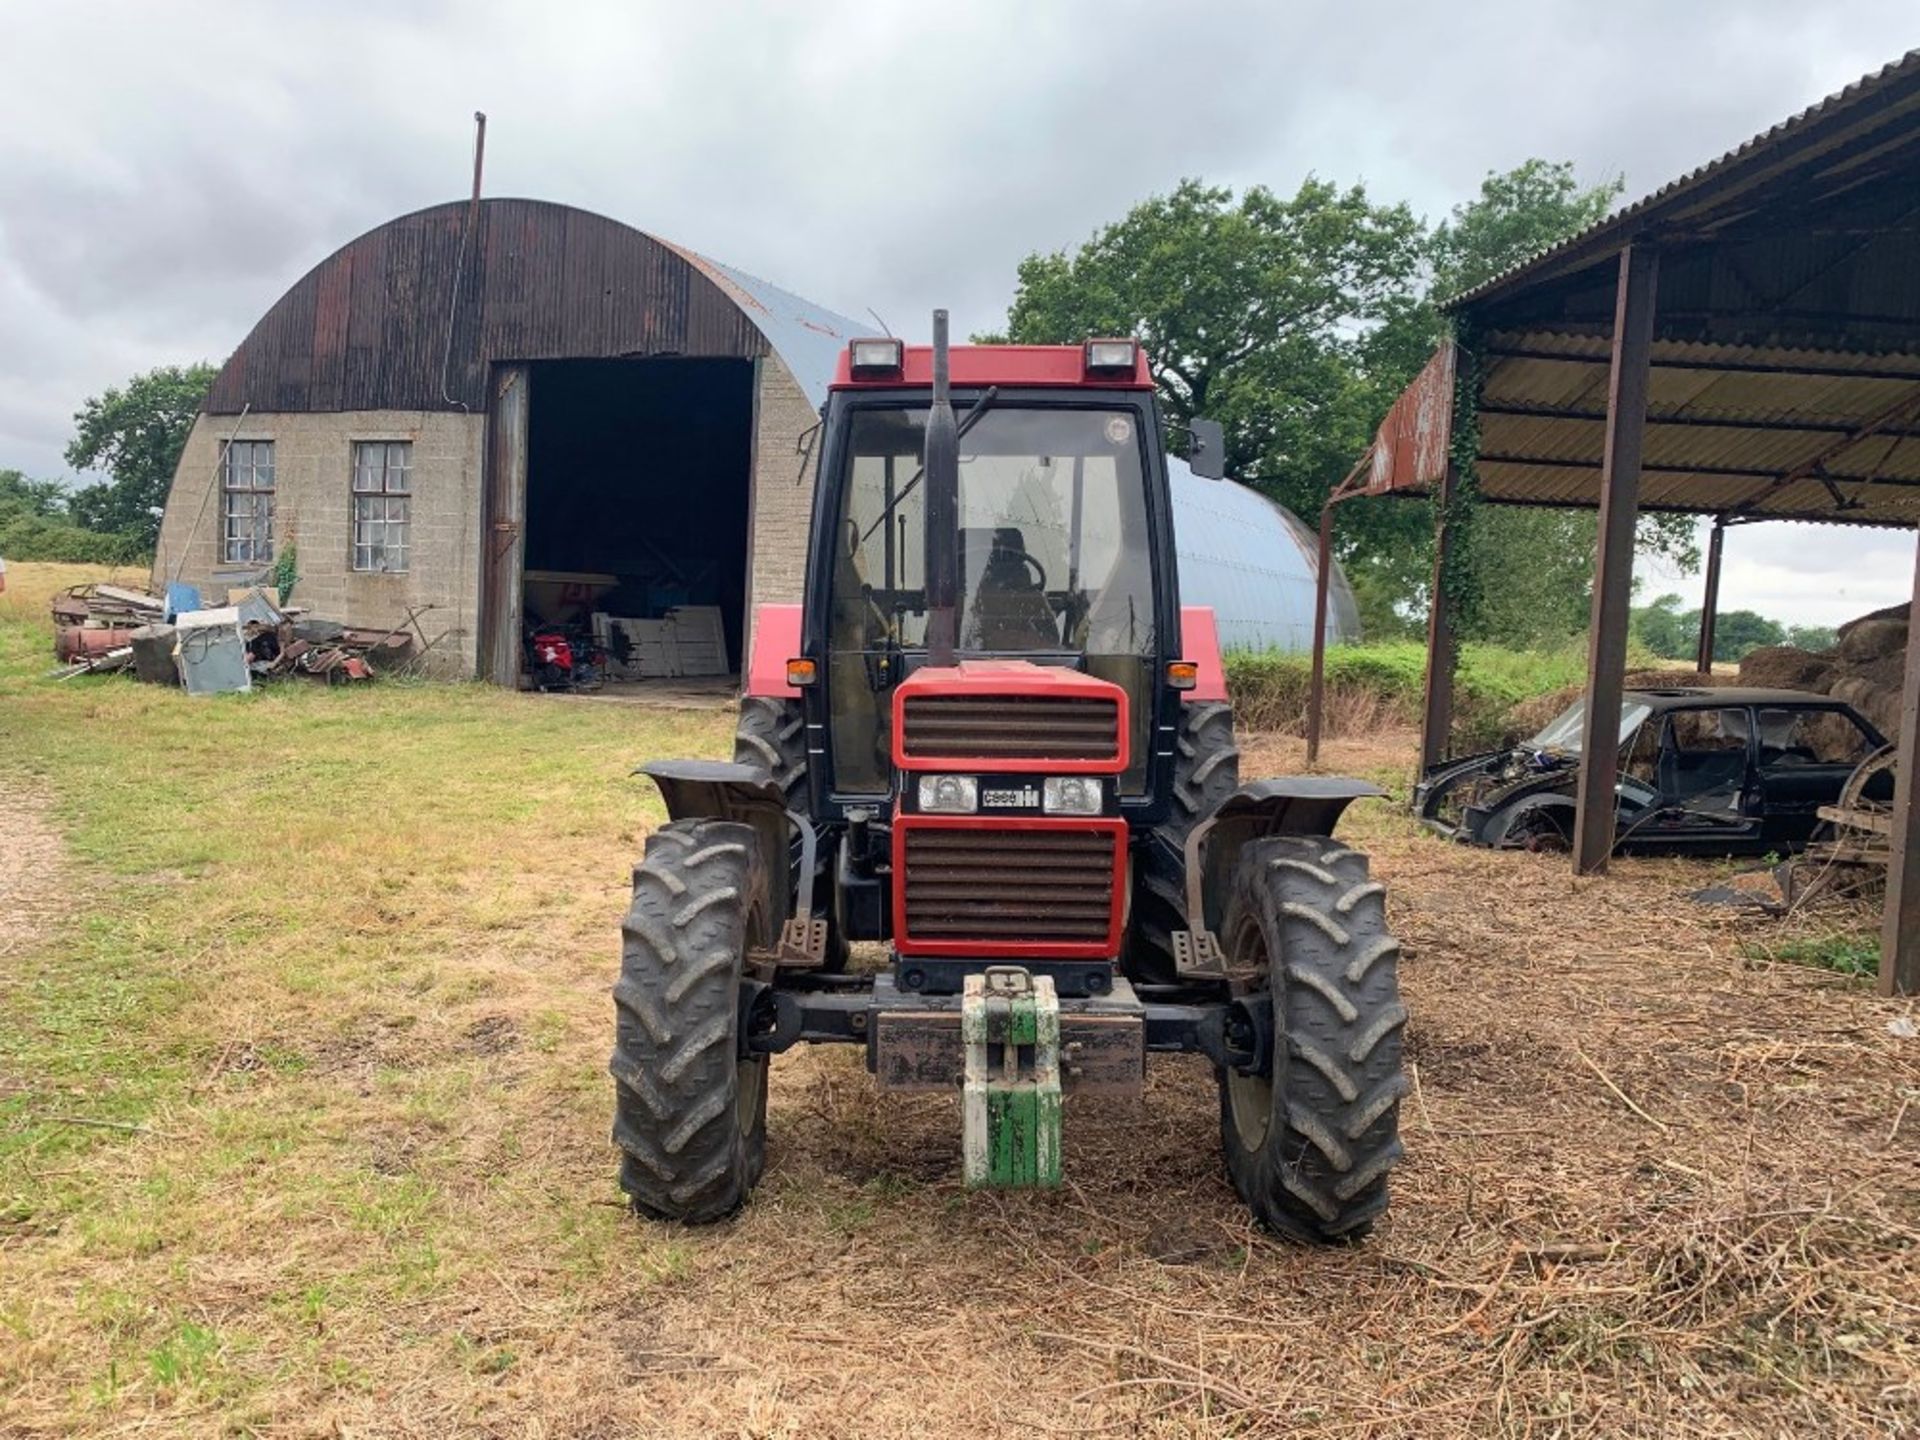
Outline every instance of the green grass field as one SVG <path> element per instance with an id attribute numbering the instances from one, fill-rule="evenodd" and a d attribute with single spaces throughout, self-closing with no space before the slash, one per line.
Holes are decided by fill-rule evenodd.
<path id="1" fill-rule="evenodd" d="M 605 1015 L 574 998 L 603 992 L 613 972 L 626 869 L 662 807 L 632 767 L 666 752 L 725 753 L 732 716 L 535 700 L 486 687 L 390 683 L 333 689 L 296 681 L 250 695 L 197 699 L 112 676 L 51 682 L 43 597 L 61 568 L 15 566 L 15 589 L 0 600 L 0 773 L 11 793 L 44 796 L 72 858 L 45 917 L 46 942 L 11 956 L 0 984 L 0 1242 L 44 1236 L 69 1257 L 56 1284 L 31 1257 L 0 1251 L 15 1280 L 0 1289 L 0 1404 L 24 1390 L 78 1418 L 152 1404 L 216 1404 L 242 1418 L 280 1370 L 353 1365 L 343 1358 L 414 1301 L 476 1284 L 500 1262 L 490 1211 L 533 1217 L 556 1265 L 582 1264 L 625 1230 L 604 1156 L 591 1191 L 607 1205 L 557 1211 L 543 1200 L 552 1177 L 530 1167 L 518 1185 L 498 1159 L 551 1146 L 556 1131 L 588 1144 L 606 1128 Z M 244 1278 L 244 1316 L 184 1300 L 181 1277 L 218 1266 L 244 1233 L 299 1232 L 323 1216 L 330 1254 L 288 1253 Z M 511 1349 L 456 1334 L 391 1337 L 431 1352 L 421 1363 L 506 1367 Z M 518 1116 L 474 1104 L 506 1052 L 530 1053 Z M 672 1269 L 675 1243 L 640 1241 L 627 1257 L 635 1268 Z M 174 1160 L 155 1165 L 148 1136 L 179 1142 Z M 54 1346 L 69 1390 L 44 1393 Z"/>
<path id="2" fill-rule="evenodd" d="M 1920 1398 L 1920 1199 L 1911 1162 L 1920 1061 L 1888 1025 L 1908 1008 L 1806 962 L 1864 927 L 1858 914 L 1783 927 L 1685 902 L 1713 864 L 1635 860 L 1601 882 L 1573 881 L 1558 857 L 1468 851 L 1436 840 L 1386 804 L 1359 807 L 1343 833 L 1372 852 L 1402 940 L 1413 1077 L 1393 1212 L 1365 1246 L 1302 1253 L 1256 1232 L 1221 1175 L 1214 1079 L 1197 1060 L 1155 1060 L 1144 1102 L 1068 1102 L 1064 1190 L 968 1194 L 958 1184 L 958 1119 L 949 1097 L 879 1094 L 850 1047 L 783 1054 L 770 1080 L 768 1175 L 738 1219 L 700 1231 L 636 1220 L 616 1190 L 606 1058 L 628 871 L 662 808 L 632 767 L 662 754 L 725 754 L 732 716 L 393 681 L 333 690 L 291 681 L 249 696 L 200 699 L 110 676 L 52 681 L 46 597 L 78 569 L 18 565 L 0 602 L 0 1436 L 517 1437 L 1107 1435 L 1892 1434 Z M 1404 730 L 1333 740 L 1326 760 L 1404 791 L 1412 747 Z M 1297 738 L 1245 736 L 1246 777 L 1298 768 Z"/>

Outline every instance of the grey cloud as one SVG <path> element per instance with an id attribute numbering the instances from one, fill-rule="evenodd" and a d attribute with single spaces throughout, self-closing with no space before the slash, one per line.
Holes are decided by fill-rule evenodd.
<path id="1" fill-rule="evenodd" d="M 152 363 L 223 357 L 284 288 L 338 245 L 393 215 L 465 193 L 472 110 L 489 111 L 488 190 L 563 200 L 616 216 L 859 316 L 871 305 L 902 333 L 921 333 L 932 305 L 949 305 L 962 332 L 999 324 L 1022 256 L 1077 243 L 1139 198 L 1190 175 L 1291 190 L 1309 171 L 1405 200 L 1436 220 L 1487 173 L 1535 155 L 1576 160 L 1589 178 L 1624 171 L 1632 195 L 1662 183 L 1894 57 L 1910 42 L 1910 5 L 1631 1 L 1601 7 L 1502 0 L 1470 7 L 1301 0 L 1176 6 L 1137 0 L 989 1 L 942 9 L 860 0 L 792 4 L 338 0 L 1 2 L 10 64 L 0 118 L 0 463 L 55 474 L 70 414 L 84 397 Z M 1819 539 L 1822 553 L 1846 554 L 1845 540 Z"/>

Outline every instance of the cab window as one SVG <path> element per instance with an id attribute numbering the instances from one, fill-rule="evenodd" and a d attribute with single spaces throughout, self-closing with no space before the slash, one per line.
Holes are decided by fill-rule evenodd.
<path id="1" fill-rule="evenodd" d="M 1871 737 L 1851 715 L 1836 709 L 1806 709 L 1764 708 L 1758 711 L 1759 764 L 1769 770 L 1814 766 L 1856 767 L 1875 748 Z"/>
<path id="2" fill-rule="evenodd" d="M 1673 796 L 1685 797 L 1745 784 L 1749 751 L 1749 712 L 1743 708 L 1724 708 L 1674 711 L 1668 718 L 1668 742 L 1662 757 L 1662 791 Z"/>

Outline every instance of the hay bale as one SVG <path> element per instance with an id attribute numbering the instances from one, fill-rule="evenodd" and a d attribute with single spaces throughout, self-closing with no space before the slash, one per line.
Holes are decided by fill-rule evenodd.
<path id="1" fill-rule="evenodd" d="M 1910 619 L 1910 602 L 1874 611 L 1844 623 L 1838 627 L 1836 633 L 1838 637 L 1844 639 L 1856 628 L 1874 621 L 1891 620 L 1907 623 Z"/>
<path id="2" fill-rule="evenodd" d="M 1876 688 L 1898 692 L 1902 686 L 1905 670 L 1905 653 L 1894 653 L 1865 665 L 1848 667 L 1834 678 L 1852 678 L 1866 681 Z"/>
<path id="3" fill-rule="evenodd" d="M 1900 606 L 1862 616 L 1840 627 L 1834 654 L 1840 660 L 1856 666 L 1905 650 L 1909 629 L 1908 607 Z"/>
<path id="4" fill-rule="evenodd" d="M 1892 737 L 1898 734 L 1901 693 L 1898 686 L 1889 687 L 1859 675 L 1847 675 L 1834 682 L 1829 693 L 1834 697 L 1851 705 L 1885 735 Z"/>
<path id="5" fill-rule="evenodd" d="M 1834 662 L 1826 656 L 1788 645 L 1759 647 L 1740 660 L 1738 675 L 1741 684 L 1760 687 L 1802 690 L 1823 693 L 1836 668 Z"/>

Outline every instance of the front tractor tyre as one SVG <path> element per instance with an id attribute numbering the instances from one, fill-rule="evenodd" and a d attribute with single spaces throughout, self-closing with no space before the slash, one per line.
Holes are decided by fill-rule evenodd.
<path id="1" fill-rule="evenodd" d="M 1273 1026 L 1271 1066 L 1265 1075 L 1229 1068 L 1219 1072 L 1223 1142 L 1228 1171 L 1238 1193 L 1264 1225 L 1288 1239 L 1311 1243 L 1347 1241 L 1364 1236 L 1388 1204 L 1388 1174 L 1403 1152 L 1397 1135 L 1398 1104 L 1406 1088 L 1401 1061 L 1406 1014 L 1396 982 L 1399 945 L 1386 928 L 1383 886 L 1369 878 L 1367 857 L 1325 837 L 1281 836 L 1248 843 L 1239 857 L 1220 940 L 1231 972 L 1251 999 L 1270 997 Z"/>
<path id="2" fill-rule="evenodd" d="M 677 820 L 648 836 L 643 861 L 634 871 L 632 904 L 624 922 L 622 976 L 614 988 L 617 1039 L 609 1068 L 615 1080 L 614 1140 L 622 1152 L 621 1183 L 637 1211 L 656 1218 L 697 1224 L 722 1219 L 742 1206 L 764 1169 L 767 1059 L 740 1057 L 738 1029 L 742 978 L 748 945 L 767 942 L 768 879 L 751 826 L 714 820 Z"/>

